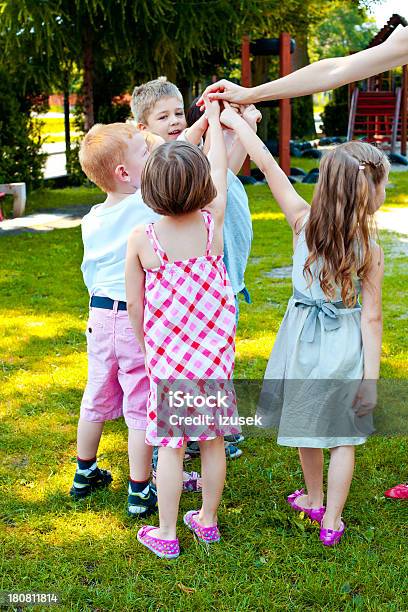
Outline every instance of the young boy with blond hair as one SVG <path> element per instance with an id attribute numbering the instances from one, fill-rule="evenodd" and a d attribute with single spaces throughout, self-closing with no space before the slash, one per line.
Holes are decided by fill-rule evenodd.
<path id="1" fill-rule="evenodd" d="M 115 419 L 123 415 L 128 428 L 128 446 L 130 474 L 128 488 L 128 513 L 132 516 L 146 516 L 156 510 L 157 502 L 156 488 L 149 482 L 151 467 L 151 447 L 145 445 L 146 411 L 149 383 L 145 368 L 144 356 L 134 334 L 127 312 L 125 289 L 125 260 L 128 237 L 135 227 L 161 218 L 144 204 L 140 194 L 141 175 L 149 153 L 146 137 L 132 124 L 116 123 L 108 125 L 97 124 L 85 135 L 80 152 L 81 166 L 86 176 L 106 193 L 106 201 L 93 207 L 82 221 L 82 234 L 84 253 L 81 269 L 90 297 L 90 309 L 87 327 L 88 379 L 81 405 L 77 437 L 77 466 L 70 494 L 76 499 L 85 497 L 95 489 L 108 486 L 112 480 L 111 472 L 98 468 L 96 456 L 105 421 Z"/>

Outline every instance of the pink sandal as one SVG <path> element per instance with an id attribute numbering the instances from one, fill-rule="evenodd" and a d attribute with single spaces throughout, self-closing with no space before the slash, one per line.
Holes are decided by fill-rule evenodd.
<path id="1" fill-rule="evenodd" d="M 324 546 L 334 546 L 339 542 L 345 531 L 345 524 L 341 519 L 340 524 L 340 530 L 326 529 L 322 527 L 323 520 L 321 523 L 320 532 L 320 539 Z"/>
<path id="2" fill-rule="evenodd" d="M 194 471 L 190 472 L 186 472 L 186 474 L 189 474 L 189 478 L 187 480 L 183 480 L 183 492 L 201 492 L 202 490 L 202 486 L 199 482 L 199 479 L 201 479 L 201 475 L 198 473 Z"/>
<path id="3" fill-rule="evenodd" d="M 179 539 L 171 540 L 160 539 L 149 535 L 150 531 L 157 528 L 153 526 L 145 525 L 138 531 L 137 536 L 138 541 L 159 557 L 169 559 L 177 558 L 180 554 Z"/>
<path id="4" fill-rule="evenodd" d="M 322 520 L 325 513 L 325 506 L 321 506 L 320 508 L 305 508 L 298 505 L 296 501 L 299 497 L 305 494 L 303 487 L 302 489 L 296 491 L 287 498 L 288 503 L 294 510 L 305 513 L 312 521 L 316 521 L 320 524 Z"/>
<path id="5" fill-rule="evenodd" d="M 191 510 L 184 515 L 183 520 L 184 524 L 192 531 L 193 531 L 198 538 L 200 540 L 207 543 L 214 543 L 220 541 L 220 533 L 217 524 L 213 525 L 209 527 L 205 527 L 199 524 L 195 519 L 195 517 L 198 517 L 199 511 Z"/>
<path id="6" fill-rule="evenodd" d="M 183 481 L 182 492 L 202 492 L 202 485 L 198 482 L 201 478 L 200 474 L 194 471 L 190 472 L 183 472 Z M 153 480 L 155 485 L 156 481 L 156 470 L 153 470 L 152 475 Z M 184 474 L 187 474 L 189 476 L 187 480 L 184 480 Z"/>

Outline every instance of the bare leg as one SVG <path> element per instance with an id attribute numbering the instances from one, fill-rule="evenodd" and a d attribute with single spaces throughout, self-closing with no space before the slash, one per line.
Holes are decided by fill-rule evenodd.
<path id="1" fill-rule="evenodd" d="M 145 430 L 128 429 L 128 449 L 130 473 L 130 479 L 141 482 L 148 480 L 150 476 L 151 469 L 152 447 L 145 443 Z"/>
<path id="2" fill-rule="evenodd" d="M 303 448 L 298 449 L 306 486 L 307 494 L 297 498 L 296 503 L 305 508 L 320 508 L 323 504 L 324 495 L 323 494 L 323 453 L 322 449 L 316 448 Z"/>
<path id="3" fill-rule="evenodd" d="M 328 474 L 326 513 L 323 519 L 323 528 L 339 530 L 341 516 L 349 491 L 352 479 L 354 468 L 355 446 L 341 446 L 331 449 L 331 456 Z"/>
<path id="4" fill-rule="evenodd" d="M 223 436 L 215 439 L 200 442 L 203 489 L 202 496 L 203 498 L 202 507 L 198 515 L 199 523 L 206 527 L 214 525 L 217 521 L 217 511 L 221 498 L 225 482 L 226 470 L 226 460 L 224 442 Z"/>
<path id="5" fill-rule="evenodd" d="M 173 540 L 176 538 L 176 527 L 180 498 L 182 489 L 183 463 L 185 448 L 183 447 L 178 449 L 166 447 L 160 447 L 159 452 L 157 470 L 157 486 L 158 496 L 159 518 L 160 527 L 148 533 L 150 536 L 162 539 Z"/>
<path id="6" fill-rule="evenodd" d="M 104 425 L 104 422 L 87 421 L 81 417 L 78 422 L 77 439 L 77 453 L 80 458 L 84 460 L 96 457 L 98 448 Z"/>

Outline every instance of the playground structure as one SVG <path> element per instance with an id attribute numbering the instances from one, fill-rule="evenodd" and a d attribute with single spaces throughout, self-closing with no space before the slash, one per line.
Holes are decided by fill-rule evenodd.
<path id="1" fill-rule="evenodd" d="M 400 141 L 400 154 L 406 156 L 407 150 L 407 116 L 408 94 L 408 75 L 406 64 L 402 69 L 402 77 L 391 71 L 374 76 L 362 82 L 359 87 L 356 82 L 349 86 L 349 118 L 347 140 L 359 138 L 379 146 L 393 154 L 398 153 L 397 146 Z M 382 44 L 399 25 L 408 26 L 408 21 L 394 13 L 387 23 L 373 39 L 367 48 Z"/>
<path id="2" fill-rule="evenodd" d="M 252 83 L 251 72 L 251 64 L 250 59 L 251 55 L 279 55 L 280 63 L 280 77 L 287 76 L 292 70 L 291 54 L 295 51 L 295 43 L 288 32 L 280 33 L 280 38 L 260 39 L 250 42 L 249 36 L 244 36 L 242 40 L 241 55 L 241 84 L 245 87 L 251 87 Z M 291 99 L 279 100 L 279 163 L 284 172 L 288 175 L 290 174 L 290 149 L 291 127 Z M 248 157 L 244 164 L 242 172 L 244 176 L 250 176 L 250 161 Z M 262 106 L 262 103 L 257 105 Z"/>

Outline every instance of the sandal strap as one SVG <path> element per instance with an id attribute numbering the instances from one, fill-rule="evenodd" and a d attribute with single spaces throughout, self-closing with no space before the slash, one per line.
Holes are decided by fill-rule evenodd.
<path id="1" fill-rule="evenodd" d="M 198 491 L 198 479 L 200 478 L 200 474 L 196 472 L 192 471 L 190 474 L 190 478 L 188 480 L 184 481 L 183 482 L 183 489 L 189 491 Z"/>
<path id="2" fill-rule="evenodd" d="M 142 539 L 157 551 L 162 553 L 173 554 L 179 552 L 179 539 L 171 540 L 166 540 L 154 537 L 149 535 L 149 532 L 157 528 L 153 526 L 145 525 L 139 531 L 139 535 L 141 539 Z"/>
<path id="3" fill-rule="evenodd" d="M 220 536 L 218 526 L 217 524 L 207 527 L 202 526 L 196 521 L 194 517 L 199 515 L 198 511 L 197 511 L 190 515 L 189 520 L 191 526 L 197 536 L 206 541 L 218 540 Z"/>

